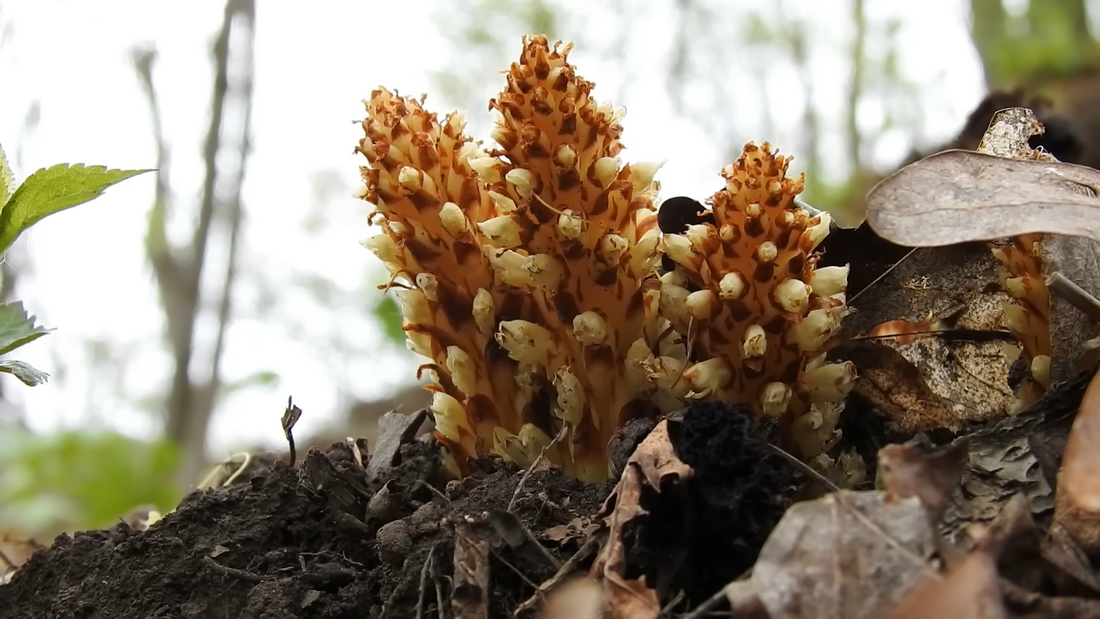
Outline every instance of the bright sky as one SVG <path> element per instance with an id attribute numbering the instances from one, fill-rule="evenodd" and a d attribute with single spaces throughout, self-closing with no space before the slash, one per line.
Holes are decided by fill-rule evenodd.
<path id="1" fill-rule="evenodd" d="M 340 397 L 380 398 L 409 377 L 416 361 L 401 353 L 387 353 L 371 323 L 362 319 L 377 299 L 350 296 L 379 267 L 357 241 L 371 234 L 366 225 L 367 205 L 350 197 L 358 183 L 358 161 L 351 152 L 362 131 L 349 121 L 362 117 L 361 100 L 380 84 L 409 93 L 433 92 L 430 71 L 452 54 L 428 18 L 435 2 L 333 1 L 309 4 L 260 1 L 257 30 L 253 153 L 244 190 L 247 218 L 242 261 L 285 285 L 308 275 L 329 277 L 345 294 L 323 311 L 305 294 L 284 286 L 280 313 L 240 321 L 231 329 L 223 371 L 230 382 L 261 371 L 275 371 L 283 379 L 277 386 L 246 389 L 225 399 L 211 430 L 211 453 L 217 457 L 239 443 L 278 445 L 283 441 L 278 419 L 288 393 L 308 412 L 302 426 L 332 418 L 347 402 Z M 222 2 L 166 3 L 137 0 L 5 0 L 0 10 L 0 136 L 20 180 L 38 168 L 65 161 L 143 169 L 156 163 L 148 112 L 129 59 L 130 49 L 154 42 L 160 57 L 155 75 L 168 138 L 174 148 L 171 180 L 182 210 L 192 208 L 202 177 L 199 144 L 207 123 L 211 63 L 208 46 L 220 24 Z M 90 424 L 148 437 L 159 428 L 147 405 L 119 398 L 116 388 L 149 402 L 167 387 L 171 359 L 160 344 L 162 318 L 141 243 L 155 180 L 148 174 L 109 190 L 103 198 L 42 222 L 18 242 L 32 260 L 16 251 L 8 259 L 21 272 L 20 298 L 54 332 L 16 355 L 55 376 L 47 385 L 25 390 L 8 376 L 8 392 L 23 400 L 29 425 L 39 431 Z M 711 192 L 721 163 L 706 133 L 675 114 L 653 67 L 672 45 L 663 2 L 639 2 L 635 28 L 643 29 L 628 53 L 631 69 L 625 76 L 580 47 L 569 58 L 606 98 L 624 92 L 626 160 L 670 160 L 658 176 L 669 195 Z M 926 144 L 951 135 L 981 96 L 980 67 L 967 37 L 964 0 L 927 0 L 920 3 L 867 3 L 872 21 L 901 15 L 899 68 L 908 79 L 923 86 L 918 132 Z M 847 72 L 843 60 L 847 30 L 845 0 L 788 1 L 821 29 L 813 64 L 815 100 L 825 116 L 839 114 Z M 740 101 L 747 139 L 770 140 L 797 157 L 797 148 L 783 147 L 779 137 L 754 135 L 753 124 L 766 105 L 775 119 L 798 118 L 797 75 L 778 65 L 767 83 L 767 99 Z M 103 341 L 121 358 L 95 380 L 83 369 L 94 365 L 84 342 Z M 906 153 L 910 142 L 903 136 L 880 141 L 874 152 L 886 167 Z M 331 200 L 324 229 L 312 238 L 303 232 L 303 221 L 320 200 Z M 245 312 L 268 305 L 255 286 L 244 284 L 236 299 Z M 485 139 L 493 118 L 481 106 L 467 111 L 475 136 Z M 330 348 L 309 342 L 337 333 L 353 353 L 333 362 Z M 40 124 L 28 141 L 23 134 L 24 116 L 34 100 L 41 105 Z M 615 22 L 605 13 L 581 21 L 588 32 L 614 32 Z M 872 100 L 860 113 L 874 123 L 885 111 Z M 565 11 L 590 12 L 590 1 L 564 0 Z M 428 106 L 443 113 L 454 105 L 430 94 Z M 518 55 L 521 32 L 500 32 L 515 47 L 508 60 Z M 281 317 L 289 311 L 305 329 L 291 329 Z M 324 194 L 318 197 L 315 178 L 328 173 Z M 486 97 L 500 89 L 489 75 L 484 85 Z"/>

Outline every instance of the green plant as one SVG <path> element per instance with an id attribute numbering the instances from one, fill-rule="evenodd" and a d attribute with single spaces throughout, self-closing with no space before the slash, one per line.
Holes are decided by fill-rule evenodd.
<path id="1" fill-rule="evenodd" d="M 86 166 L 82 164 L 60 164 L 38 170 L 17 186 L 3 151 L 0 146 L 0 257 L 6 252 L 23 232 L 48 216 L 90 201 L 100 196 L 107 188 L 124 180 L 152 170 L 126 170 L 108 169 L 103 166 Z M 8 353 L 46 334 L 51 330 L 35 324 L 35 318 L 26 312 L 21 301 L 0 305 L 0 355 Z M 30 387 L 46 382 L 48 375 L 20 360 L 0 360 L 0 372 L 12 374 Z"/>

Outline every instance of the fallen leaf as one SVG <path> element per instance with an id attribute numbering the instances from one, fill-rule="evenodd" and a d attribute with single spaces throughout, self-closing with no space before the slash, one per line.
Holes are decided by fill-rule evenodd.
<path id="1" fill-rule="evenodd" d="M 840 346 L 835 355 L 853 362 L 858 370 L 859 376 L 854 392 L 907 432 L 917 432 L 940 428 L 958 429 L 959 421 L 942 397 L 932 391 L 917 368 L 897 351 L 883 344 L 864 342 L 853 342 Z"/>
<path id="2" fill-rule="evenodd" d="M 918 497 L 927 511 L 932 526 L 937 526 L 959 485 L 965 466 L 968 444 L 964 438 L 944 448 L 929 452 L 914 445 L 888 445 L 878 451 L 878 472 L 888 495 L 899 498 Z"/>
<path id="3" fill-rule="evenodd" d="M 657 619 L 661 611 L 656 591 L 646 586 L 644 576 L 628 581 L 623 575 L 625 568 L 623 535 L 626 525 L 635 518 L 647 513 L 640 503 L 643 488 L 647 486 L 659 493 L 664 488 L 666 480 L 682 483 L 691 478 L 692 470 L 678 458 L 669 437 L 667 420 L 662 420 L 637 447 L 627 462 L 616 488 L 605 505 L 604 512 L 611 512 L 605 519 L 609 530 L 607 541 L 592 565 L 590 575 L 602 583 L 605 606 L 613 619 Z"/>
<path id="4" fill-rule="evenodd" d="M 880 616 L 916 587 L 937 576 L 927 563 L 934 551 L 933 532 L 920 502 L 916 497 L 889 502 L 884 492 L 857 492 L 841 491 L 814 501 L 795 504 L 786 513 L 763 547 L 752 575 L 753 586 L 772 619 L 860 619 Z"/>
<path id="5" fill-rule="evenodd" d="M 1008 616 L 1001 600 L 995 560 L 987 552 L 973 552 L 943 578 L 929 581 L 914 589 L 885 616 L 889 619 L 923 619 L 933 617 L 952 617 L 962 619 L 1000 619 Z"/>
<path id="6" fill-rule="evenodd" d="M 453 616 L 457 619 L 488 619 L 489 577 L 489 541 L 481 531 L 470 522 L 460 521 L 455 525 L 453 564 L 454 562 L 453 586 L 451 599 Z"/>
<path id="7" fill-rule="evenodd" d="M 1100 550 L 1100 373 L 1091 381 L 1080 404 L 1080 408 L 1069 434 L 1055 491 L 1055 522 L 1077 541 L 1081 548 L 1090 553 Z"/>
<path id="8" fill-rule="evenodd" d="M 867 221 L 878 234 L 891 242 L 911 247 L 938 247 L 974 241 L 985 241 L 1031 233 L 1046 233 L 1086 237 L 1100 241 L 1100 198 L 1082 193 L 1066 182 L 1095 190 L 1100 187 L 1100 171 L 1085 166 L 1049 161 L 1023 161 L 963 150 L 949 150 L 926 157 L 903 168 L 880 182 L 869 192 Z"/>

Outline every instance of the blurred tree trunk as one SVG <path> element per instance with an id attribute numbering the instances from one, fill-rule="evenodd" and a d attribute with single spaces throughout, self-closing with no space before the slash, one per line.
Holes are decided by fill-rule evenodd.
<path id="1" fill-rule="evenodd" d="M 180 247 L 169 240 L 168 221 L 173 201 L 169 184 L 170 151 L 163 134 L 163 126 L 152 76 L 155 51 L 137 52 L 134 57 L 135 66 L 151 107 L 160 167 L 154 204 L 150 212 L 146 238 L 146 253 L 154 272 L 174 362 L 173 376 L 166 402 L 166 437 L 180 444 L 183 454 L 179 480 L 188 484 L 195 483 L 205 462 L 204 451 L 208 426 L 221 384 L 220 367 L 225 331 L 231 319 L 231 294 L 236 277 L 239 231 L 243 214 L 241 192 L 250 146 L 255 5 L 254 0 L 227 0 L 222 25 L 213 46 L 214 78 L 209 123 L 202 150 L 205 172 L 198 209 L 188 243 Z M 214 231 L 224 240 L 225 263 L 218 274 L 207 274 L 207 260 Z M 196 346 L 198 319 L 211 309 L 215 332 L 207 349 Z M 205 376 L 196 376 L 198 368 L 208 368 Z M 225 121 L 231 117 L 236 124 Z"/>

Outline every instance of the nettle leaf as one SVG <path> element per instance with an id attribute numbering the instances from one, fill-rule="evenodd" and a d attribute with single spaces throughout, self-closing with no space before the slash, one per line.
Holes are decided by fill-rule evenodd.
<path id="1" fill-rule="evenodd" d="M 49 374 L 38 370 L 25 362 L 14 360 L 5 360 L 0 362 L 0 373 L 10 373 L 28 386 L 32 387 L 47 382 Z"/>
<path id="2" fill-rule="evenodd" d="M 14 190 L 14 178 L 2 147 L 0 144 L 0 207 L 7 203 Z"/>
<path id="3" fill-rule="evenodd" d="M 48 168 L 40 169 L 25 180 L 15 191 L 0 213 L 0 253 L 6 251 L 21 233 L 46 217 L 97 198 L 110 186 L 129 178 L 153 170 L 126 170 L 108 169 L 103 166 L 86 166 L 82 164 L 59 164 Z"/>
<path id="4" fill-rule="evenodd" d="M 26 312 L 21 301 L 17 301 L 9 304 L 0 304 L 0 354 L 4 354 L 9 352 L 39 338 L 52 331 L 39 325 L 35 325 L 35 318 Z"/>
<path id="5" fill-rule="evenodd" d="M 382 297 L 378 304 L 374 307 L 374 314 L 377 320 L 381 323 L 382 329 L 388 340 L 400 345 L 404 343 L 406 335 L 402 328 L 403 324 L 400 308 L 396 301 L 389 294 Z"/>

